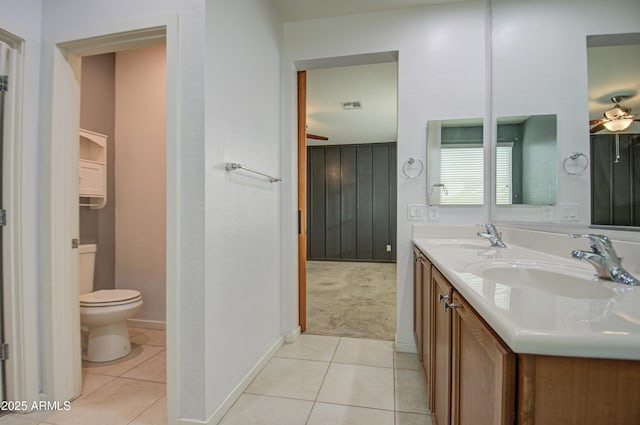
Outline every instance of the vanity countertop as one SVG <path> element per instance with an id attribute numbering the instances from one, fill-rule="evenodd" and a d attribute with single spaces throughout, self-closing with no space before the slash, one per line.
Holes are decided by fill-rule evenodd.
<path id="1" fill-rule="evenodd" d="M 640 287 L 632 287 L 597 278 L 591 265 L 575 260 L 512 244 L 506 239 L 507 248 L 492 248 L 486 240 L 479 238 L 458 238 L 424 237 L 414 233 L 413 243 L 424 252 L 433 263 L 514 352 L 547 355 L 640 360 Z M 566 279 L 558 283 L 556 274 L 545 280 L 545 274 L 550 270 L 559 270 Z M 533 284 L 527 283 L 527 270 L 534 270 L 537 281 Z M 522 279 L 512 279 L 519 272 L 518 268 L 525 268 Z M 493 268 L 506 274 L 482 272 Z"/>

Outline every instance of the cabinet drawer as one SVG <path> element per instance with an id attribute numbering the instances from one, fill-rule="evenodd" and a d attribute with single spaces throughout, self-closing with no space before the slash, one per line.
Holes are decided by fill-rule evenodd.
<path id="1" fill-rule="evenodd" d="M 79 178 L 79 196 L 101 197 L 105 197 L 105 171 L 104 164 L 100 164 L 94 162 L 79 160 L 79 170 L 78 174 Z"/>

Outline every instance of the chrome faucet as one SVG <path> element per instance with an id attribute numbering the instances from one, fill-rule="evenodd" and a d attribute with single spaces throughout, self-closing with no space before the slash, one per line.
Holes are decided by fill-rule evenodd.
<path id="1" fill-rule="evenodd" d="M 477 236 L 488 239 L 491 243 L 491 247 L 497 247 L 506 248 L 506 244 L 501 240 L 502 233 L 499 232 L 494 224 L 482 224 L 479 226 L 484 226 L 486 230 L 485 232 L 477 232 Z"/>
<path id="2" fill-rule="evenodd" d="M 597 276 L 604 279 L 608 279 L 616 282 L 634 286 L 640 285 L 640 281 L 633 276 L 622 267 L 622 259 L 617 254 L 610 239 L 606 235 L 592 234 L 575 234 L 571 233 L 568 235 L 574 238 L 584 237 L 591 240 L 591 252 L 587 251 L 577 250 L 572 251 L 571 256 L 579 260 L 583 259 L 587 261 L 595 267 Z"/>

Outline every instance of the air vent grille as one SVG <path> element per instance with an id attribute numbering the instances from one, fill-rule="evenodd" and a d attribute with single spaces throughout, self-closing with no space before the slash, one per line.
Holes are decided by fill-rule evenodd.
<path id="1" fill-rule="evenodd" d="M 341 108 L 344 110 L 357 110 L 362 109 L 362 105 L 361 101 L 342 101 L 344 102 L 340 102 Z"/>

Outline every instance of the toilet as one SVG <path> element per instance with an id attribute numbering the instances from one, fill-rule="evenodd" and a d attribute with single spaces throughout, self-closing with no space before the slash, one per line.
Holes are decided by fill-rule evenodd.
<path id="1" fill-rule="evenodd" d="M 82 332 L 82 359 L 92 362 L 105 362 L 117 359 L 125 356 L 131 352 L 131 346 L 127 326 L 127 320 L 139 311 L 143 303 L 141 295 L 139 291 L 127 289 L 118 289 L 100 290 L 93 292 L 95 260 L 97 249 L 95 244 L 79 245 L 80 263 L 80 320 Z"/>

